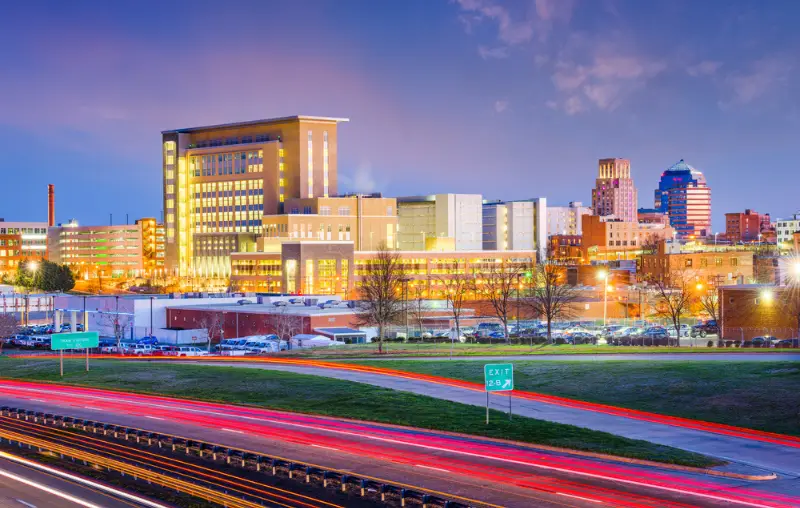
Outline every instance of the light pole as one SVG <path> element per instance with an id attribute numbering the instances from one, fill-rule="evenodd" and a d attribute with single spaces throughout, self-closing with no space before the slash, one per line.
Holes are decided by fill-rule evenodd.
<path id="1" fill-rule="evenodd" d="M 602 269 L 598 274 L 598 279 L 603 280 L 604 289 L 603 312 L 603 326 L 605 327 L 607 324 L 607 306 L 608 284 L 607 282 L 608 278 L 608 273 Z"/>

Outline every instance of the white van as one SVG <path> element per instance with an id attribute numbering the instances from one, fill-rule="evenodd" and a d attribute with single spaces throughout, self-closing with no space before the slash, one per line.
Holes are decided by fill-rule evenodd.
<path id="1" fill-rule="evenodd" d="M 183 357 L 198 356 L 207 356 L 208 352 L 197 347 L 191 346 L 180 346 L 177 352 L 177 356 Z"/>

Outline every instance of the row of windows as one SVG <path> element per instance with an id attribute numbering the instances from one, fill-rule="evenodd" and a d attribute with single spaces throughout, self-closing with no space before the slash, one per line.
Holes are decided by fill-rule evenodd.
<path id="1" fill-rule="evenodd" d="M 189 170 L 195 177 L 238 174 L 263 172 L 263 151 L 252 152 L 239 152 L 220 154 L 206 155 L 191 157 Z"/>
<path id="2" fill-rule="evenodd" d="M 4 228 L 0 227 L 0 234 L 47 234 L 47 228 Z"/>
<path id="3" fill-rule="evenodd" d="M 200 140 L 195 143 L 188 146 L 188 148 L 203 148 L 223 146 L 234 145 L 238 144 L 261 143 L 272 141 L 272 140 L 281 141 L 281 135 L 257 134 L 238 137 L 231 137 L 208 140 Z"/>

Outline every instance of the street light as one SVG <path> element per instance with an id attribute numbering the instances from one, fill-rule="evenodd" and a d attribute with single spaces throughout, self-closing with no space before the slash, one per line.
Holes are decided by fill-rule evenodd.
<path id="1" fill-rule="evenodd" d="M 604 289 L 603 317 L 603 326 L 605 327 L 607 323 L 607 301 L 608 289 L 609 287 L 607 283 L 608 278 L 608 274 L 605 270 L 601 270 L 598 274 L 598 278 L 603 281 Z"/>
<path id="2" fill-rule="evenodd" d="M 764 303 L 768 304 L 772 303 L 774 296 L 773 292 L 770 290 L 763 290 L 760 295 L 764 302 Z"/>

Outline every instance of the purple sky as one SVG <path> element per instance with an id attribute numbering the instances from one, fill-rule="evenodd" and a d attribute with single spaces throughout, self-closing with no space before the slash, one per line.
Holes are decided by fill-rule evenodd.
<path id="1" fill-rule="evenodd" d="M 0 28 L 0 140 L 3 193 L 0 215 L 8 220 L 45 220 L 46 183 L 56 183 L 58 221 L 74 217 L 86 224 L 146 216 L 161 214 L 160 130 L 296 114 L 351 117 L 340 130 L 340 190 L 382 191 L 386 195 L 467 192 L 508 199 L 546 196 L 552 205 L 590 198 L 598 157 L 630 157 L 642 207 L 649 207 L 661 172 L 681 158 L 705 173 L 712 190 L 715 231 L 724 228 L 723 212 L 750 208 L 784 217 L 800 208 L 800 118 L 798 102 L 800 2 L 790 1 L 439 0 L 373 1 L 298 0 L 291 2 L 16 2 L 4 7 Z"/>

